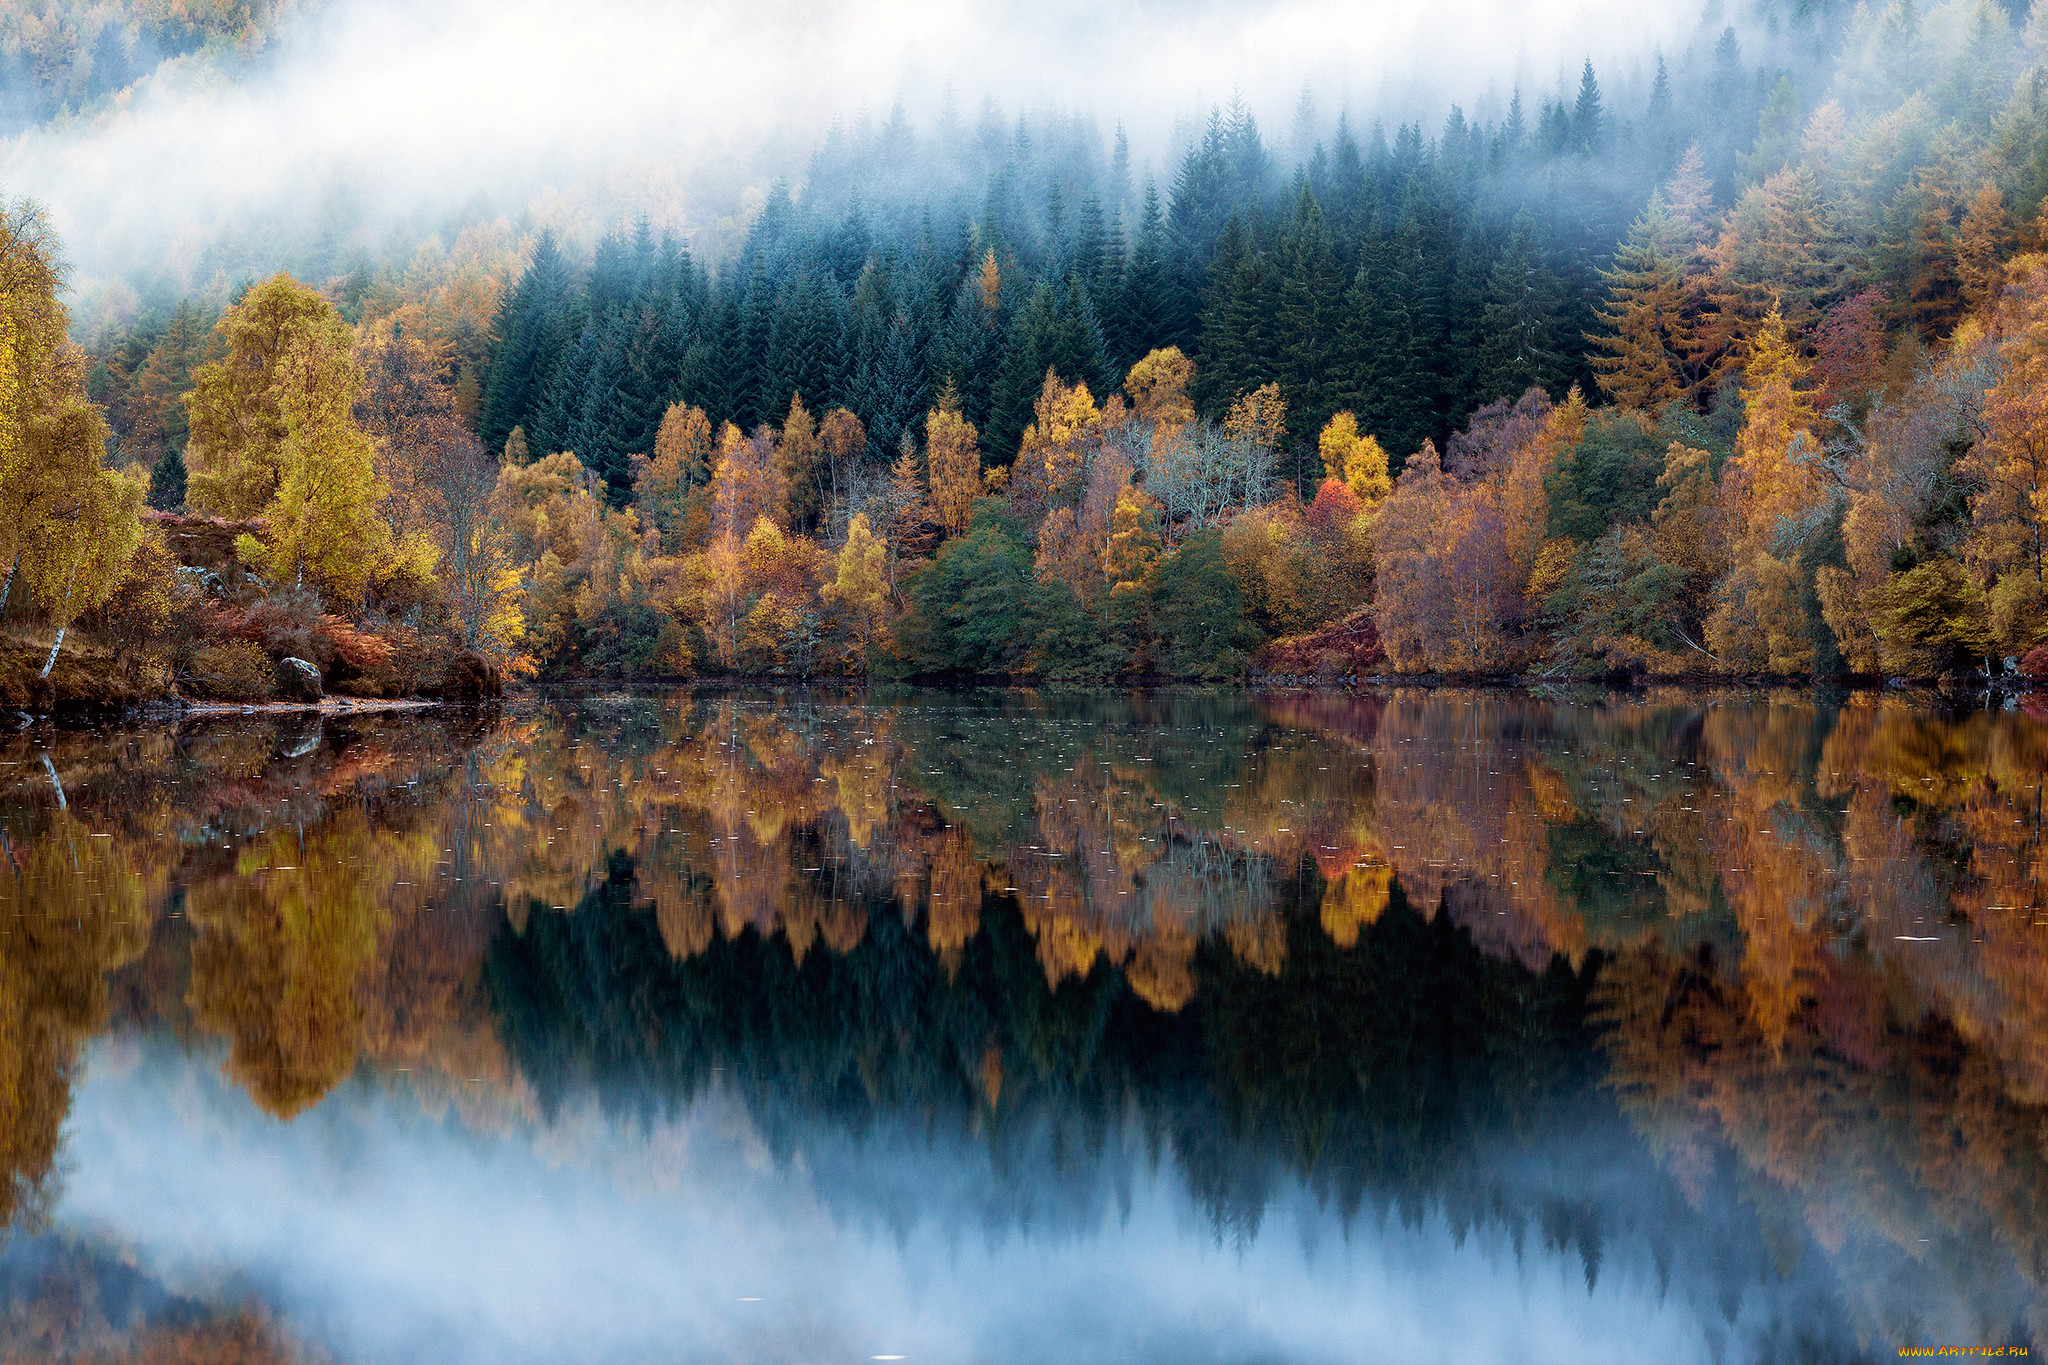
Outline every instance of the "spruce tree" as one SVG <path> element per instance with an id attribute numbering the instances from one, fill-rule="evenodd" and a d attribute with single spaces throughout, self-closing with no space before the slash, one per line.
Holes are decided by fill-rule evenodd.
<path id="1" fill-rule="evenodd" d="M 1555 278 L 1544 261 L 1531 216 L 1525 210 L 1516 216 L 1507 242 L 1489 274 L 1481 328 L 1483 338 L 1473 399 L 1480 403 L 1518 396 L 1532 384 L 1550 387 L 1558 383 L 1563 366 L 1560 351 L 1559 316 L 1561 301 Z"/>
<path id="2" fill-rule="evenodd" d="M 543 231 L 518 285 L 506 295 L 494 327 L 492 362 L 483 401 L 481 438 L 488 449 L 499 449 L 514 426 L 534 427 L 535 409 L 542 401 L 565 340 L 564 330 L 570 305 L 570 276 L 551 231 Z"/>
<path id="3" fill-rule="evenodd" d="M 1335 411 L 1330 386 L 1336 355 L 1336 334 L 1342 309 L 1344 280 L 1327 232 L 1321 208 L 1305 180 L 1298 188 L 1293 214 L 1281 247 L 1276 346 L 1280 363 L 1278 377 L 1297 431 L 1317 432 Z"/>

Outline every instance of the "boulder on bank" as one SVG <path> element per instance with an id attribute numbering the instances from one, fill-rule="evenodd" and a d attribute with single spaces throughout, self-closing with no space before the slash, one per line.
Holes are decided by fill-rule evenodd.
<path id="1" fill-rule="evenodd" d="M 276 695 L 281 700 L 299 702 L 318 702 L 324 694 L 321 672 L 317 666 L 303 658 L 287 657 L 278 662 L 275 673 Z"/>

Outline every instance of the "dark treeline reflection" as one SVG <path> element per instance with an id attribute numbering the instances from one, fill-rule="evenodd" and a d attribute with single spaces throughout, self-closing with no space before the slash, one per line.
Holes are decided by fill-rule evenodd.
<path id="1" fill-rule="evenodd" d="M 1710 1338 L 1740 1357 L 1849 1358 L 1927 1342 L 2033 1342 L 2048 1331 L 2048 917 L 2038 883 L 2048 728 L 2026 712 L 1941 714 L 1899 698 L 1671 694 L 1573 699 L 1490 693 L 1392 692 L 1375 696 L 677 695 L 552 703 L 491 718 L 272 723 L 0 741 L 0 995 L 7 1217 L 35 1227 L 58 1191 L 62 1121 L 90 1037 L 141 1031 L 211 1056 L 265 1109 L 290 1119 L 351 1074 L 467 1126 L 513 1131 L 592 1099 L 624 1123 L 658 1120 L 712 1094 L 737 1101 L 779 1165 L 803 1170 L 837 1217 L 906 1233 L 923 1222 L 1003 1238 L 1086 1237 L 1163 1169 L 1225 1245 L 1250 1245 L 1305 1199 L 1360 1236 L 1393 1220 L 1573 1263 L 1588 1289 L 1619 1273 L 1692 1305 Z"/>

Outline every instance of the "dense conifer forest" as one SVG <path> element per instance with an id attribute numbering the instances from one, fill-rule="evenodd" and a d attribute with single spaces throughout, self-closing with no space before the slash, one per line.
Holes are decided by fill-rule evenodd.
<path id="1" fill-rule="evenodd" d="M 295 685 L 279 661 L 309 659 L 334 686 L 376 694 L 492 691 L 500 677 L 998 676 L 1054 682 L 1400 673 L 1572 676 L 2048 674 L 2040 472 L 2048 458 L 2048 12 L 1980 0 L 1925 5 L 1766 0 L 1725 8 L 1610 78 L 1589 60 L 1559 84 L 1512 89 L 1497 116 L 1390 123 L 1304 87 L 1292 112 L 1219 105 L 1159 156 L 1141 155 L 1113 116 L 945 98 L 934 117 L 848 115 L 801 165 L 729 207 L 737 231 L 693 234 L 655 216 L 471 210 L 377 234 L 333 211 L 316 232 L 224 231 L 168 269 L 95 282 L 65 314 L 61 246 L 32 205 L 13 208 L 0 246 L 19 395 L 1 428 L 12 690 L 252 696 Z M 230 25 L 57 0 L 0 25 L 12 121 L 88 120 L 151 61 L 252 62 L 293 6 L 257 7 Z"/>

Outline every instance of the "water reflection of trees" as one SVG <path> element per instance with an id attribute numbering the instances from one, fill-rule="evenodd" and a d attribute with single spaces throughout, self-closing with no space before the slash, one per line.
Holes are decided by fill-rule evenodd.
<path id="1" fill-rule="evenodd" d="M 993 1223 L 1066 1180 L 1113 1200 L 1122 1143 L 1167 1152 L 1222 1229 L 1254 1228 L 1273 1192 L 1301 1182 L 1343 1208 L 1441 1209 L 1461 1227 L 1557 1224 L 1527 1192 L 1490 1195 L 1502 1144 L 1527 1152 L 1548 1116 L 1586 1110 L 1601 1076 L 1618 1088 L 1614 1152 L 1630 1152 L 1622 1117 L 1648 1140 L 1678 1200 L 1713 1208 L 1736 1179 L 1782 1258 L 1804 1246 L 1857 1278 L 1860 1326 L 1893 1336 L 1912 1274 L 1934 1270 L 2007 1314 L 2040 1313 L 2048 1079 L 2048 910 L 2042 902 L 2041 786 L 2048 730 L 2027 713 L 1939 715 L 1898 698 L 1653 694 L 1627 702 L 1399 690 L 1379 696 L 1038 698 L 1016 693 L 861 702 L 692 696 L 547 707 L 497 720 L 251 723 L 1 742 L 0 1111 L 10 1217 L 43 1199 L 80 1045 L 112 1017 L 213 1047 L 259 1102 L 288 1115 L 365 1065 L 478 1122 L 621 1078 L 662 1104 L 696 1092 L 713 1066 L 751 1078 L 750 1104 L 787 1151 L 886 1131 L 967 1133 L 1017 1175 L 981 1197 Z M 1619 1215 L 1596 1199 L 1565 1242 Z"/>

